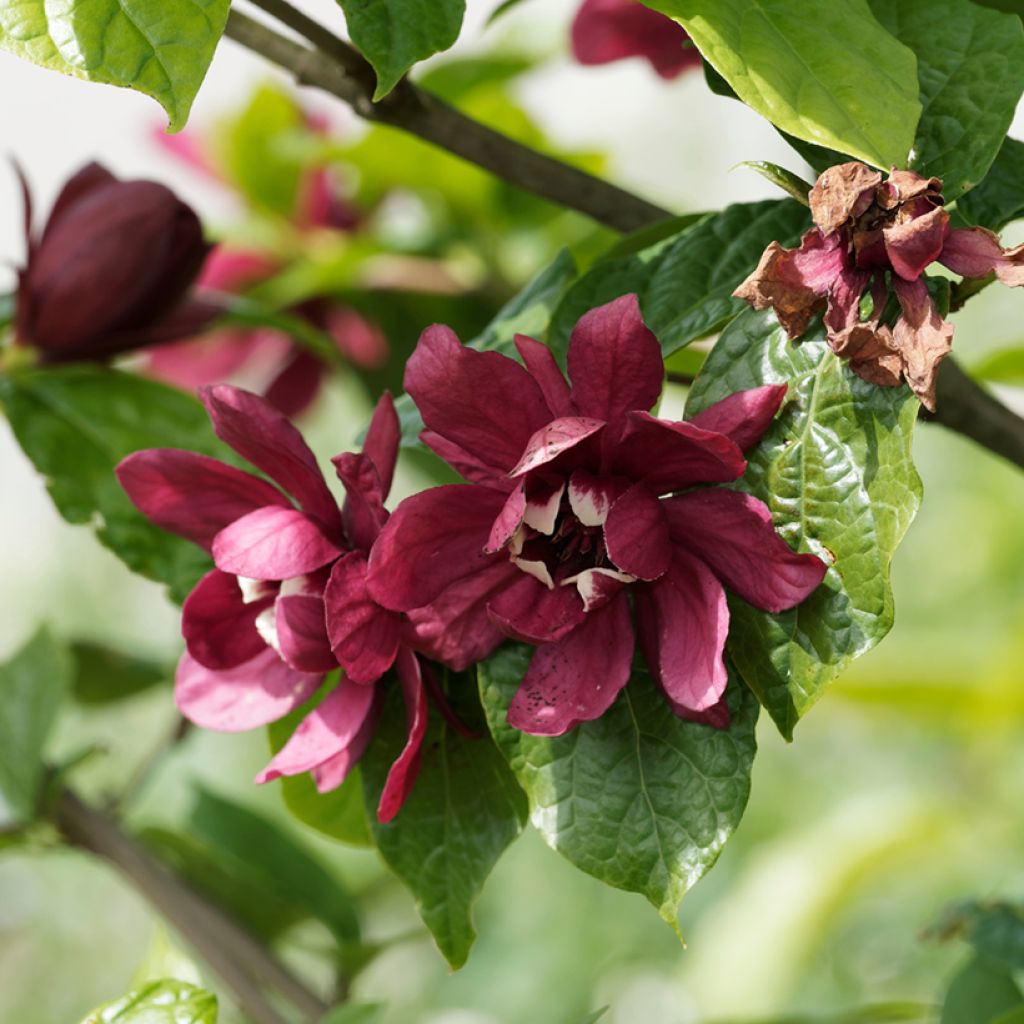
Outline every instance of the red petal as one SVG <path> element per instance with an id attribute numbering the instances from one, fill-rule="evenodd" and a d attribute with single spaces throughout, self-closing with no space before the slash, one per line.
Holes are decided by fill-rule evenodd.
<path id="1" fill-rule="evenodd" d="M 318 595 L 304 594 L 288 594 L 278 597 L 275 603 L 275 620 L 278 645 L 281 656 L 291 667 L 304 672 L 327 672 L 337 668 L 337 662 L 332 652 L 327 633 L 324 598 Z"/>
<path id="2" fill-rule="evenodd" d="M 342 517 L 348 539 L 353 546 L 368 552 L 387 518 L 387 513 L 384 506 L 384 490 L 376 467 L 369 455 L 347 452 L 332 458 L 338 477 L 345 487 L 346 497 L 342 510 Z"/>
<path id="3" fill-rule="evenodd" d="M 551 422 L 537 431 L 528 441 L 519 460 L 509 472 L 509 476 L 514 477 L 520 476 L 552 461 L 565 452 L 573 448 L 605 427 L 605 421 L 581 417 L 565 417 Z"/>
<path id="4" fill-rule="evenodd" d="M 497 552 L 506 546 L 522 523 L 527 506 L 524 481 L 520 480 L 517 486 L 509 495 L 492 526 L 485 549 L 489 553 Z"/>
<path id="5" fill-rule="evenodd" d="M 277 410 L 287 417 L 296 417 L 305 411 L 315 400 L 327 371 L 327 366 L 321 359 L 309 352 L 292 345 L 288 360 L 266 387 L 263 397 Z"/>
<path id="6" fill-rule="evenodd" d="M 261 653 L 267 646 L 255 627 L 256 617 L 272 603 L 274 595 L 246 604 L 236 576 L 214 569 L 201 579 L 184 603 L 182 610 L 182 632 L 190 654 L 204 667 L 216 670 L 234 668 Z"/>
<path id="7" fill-rule="evenodd" d="M 515 335 L 514 343 L 527 369 L 539 386 L 551 413 L 552 418 L 571 416 L 575 411 L 571 398 L 569 386 L 550 349 L 539 341 L 523 335 Z"/>
<path id="8" fill-rule="evenodd" d="M 363 453 L 371 459 L 379 476 L 383 498 L 387 498 L 391 488 L 401 439 L 401 428 L 392 397 L 386 391 L 377 402 L 363 445 Z"/>
<path id="9" fill-rule="evenodd" d="M 1001 246 L 998 236 L 986 229 L 980 227 L 952 230 L 947 239 L 939 260 L 953 272 L 969 278 L 981 278 L 994 271 L 1003 284 L 1012 287 L 1024 284 L 1024 247 L 1020 246 L 1007 250 Z"/>
<path id="10" fill-rule="evenodd" d="M 712 405 L 689 420 L 691 424 L 703 430 L 725 434 L 744 452 L 748 451 L 759 442 L 781 407 L 787 392 L 787 384 L 764 386 L 732 394 Z"/>
<path id="11" fill-rule="evenodd" d="M 377 815 L 380 823 L 387 823 L 399 812 L 414 784 L 419 770 L 422 743 L 427 729 L 427 698 L 417 657 L 406 649 L 401 647 L 396 664 L 406 705 L 408 733 L 405 747 L 390 769 L 378 804 Z"/>
<path id="12" fill-rule="evenodd" d="M 926 214 L 882 228 L 883 237 L 888 257 L 895 273 L 906 280 L 916 280 L 928 265 L 938 259 L 943 250 L 944 243 L 948 230 L 949 214 L 941 207 L 936 207 Z"/>
<path id="13" fill-rule="evenodd" d="M 460 447 L 432 431 L 424 430 L 420 435 L 420 440 L 456 471 L 465 480 L 487 486 L 493 489 L 511 491 L 517 484 L 503 472 L 483 462 Z"/>
<path id="14" fill-rule="evenodd" d="M 520 579 L 514 581 L 490 601 L 487 611 L 507 636 L 534 644 L 557 641 L 579 626 L 585 616 L 583 602 L 575 586 L 568 585 L 549 588 L 527 573 L 520 573 Z"/>
<path id="15" fill-rule="evenodd" d="M 667 570 L 671 560 L 672 550 L 669 539 L 669 529 L 661 501 L 641 483 L 625 492 L 612 506 L 604 526 L 604 537 L 609 556 L 617 569 L 643 580 L 655 580 Z"/>
<path id="16" fill-rule="evenodd" d="M 341 549 L 325 536 L 320 527 L 313 519 L 296 509 L 275 506 L 256 510 L 235 521 L 217 534 L 212 545 L 213 561 L 222 571 L 261 580 L 282 580 L 306 574 L 327 564 L 342 553 Z"/>

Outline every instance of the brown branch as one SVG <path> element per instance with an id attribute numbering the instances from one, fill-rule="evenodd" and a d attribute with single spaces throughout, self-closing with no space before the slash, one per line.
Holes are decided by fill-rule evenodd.
<path id="1" fill-rule="evenodd" d="M 459 112 L 436 97 L 404 80 L 378 104 L 372 101 L 375 79 L 372 69 L 354 48 L 283 0 L 251 0 L 257 6 L 305 39 L 312 47 L 294 41 L 232 9 L 225 33 L 232 39 L 295 75 L 298 83 L 318 87 L 345 101 L 364 119 L 401 128 L 483 168 L 522 189 L 579 212 L 612 229 L 628 232 L 648 227 L 671 216 L 669 212 L 618 187 L 533 150 Z M 980 445 L 1024 468 L 1024 420 L 1002 405 L 947 358 L 940 371 L 937 413 L 927 418 L 970 438 Z M 960 305 L 983 286 L 960 286 L 954 296 Z"/>
<path id="2" fill-rule="evenodd" d="M 69 843 L 108 861 L 165 917 L 230 989 L 240 1007 L 257 1024 L 288 1024 L 265 994 L 269 986 L 287 999 L 311 1022 L 320 1019 L 328 1006 L 265 949 L 249 932 L 164 867 L 144 846 L 123 831 L 114 819 L 88 806 L 67 789 L 57 798 L 53 812 L 54 820 Z"/>

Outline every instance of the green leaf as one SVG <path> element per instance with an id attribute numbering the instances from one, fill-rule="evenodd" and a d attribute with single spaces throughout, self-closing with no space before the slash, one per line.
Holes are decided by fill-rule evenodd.
<path id="1" fill-rule="evenodd" d="M 934 1024 L 937 1008 L 919 1003 L 900 1002 L 894 1003 L 874 1004 L 823 1016 L 800 1014 L 768 1019 L 760 1017 L 755 1020 L 730 1020 L 727 1024 L 902 1024 L 907 1021 L 911 1024 Z"/>
<path id="2" fill-rule="evenodd" d="M 398 815 L 388 824 L 380 824 L 374 816 L 370 824 L 377 847 L 389 867 L 412 891 L 419 913 L 452 968 L 463 966 L 476 936 L 470 913 L 485 881 L 504 850 L 517 838 L 526 820 L 526 800 L 504 760 L 487 735 L 481 709 L 467 677 L 455 677 L 447 695 L 457 716 L 468 726 L 482 733 L 478 738 L 465 738 L 456 731 L 433 709 L 416 783 Z M 398 686 L 391 686 L 374 740 L 361 762 L 367 807 L 376 808 L 390 767 L 406 742 L 405 713 Z"/>
<path id="3" fill-rule="evenodd" d="M 350 1003 L 335 1008 L 319 1021 L 319 1024 L 376 1024 L 382 1017 L 386 1006 L 382 1003 L 368 1003 L 362 1004 Z"/>
<path id="4" fill-rule="evenodd" d="M 992 352 L 971 365 L 970 370 L 972 376 L 988 382 L 1013 385 L 1019 387 L 1024 387 L 1024 347 L 1016 347 Z"/>
<path id="5" fill-rule="evenodd" d="M 0 48 L 42 67 L 95 82 L 133 88 L 157 100 L 167 112 L 172 132 L 183 128 L 225 26 L 231 0 L 93 0 L 88 4 L 42 0 L 0 0 Z"/>
<path id="6" fill-rule="evenodd" d="M 1024 1024 L 1024 1003 L 1022 1005 L 1006 1014 L 994 1018 L 991 1024 Z"/>
<path id="7" fill-rule="evenodd" d="M 1006 137 L 988 173 L 980 184 L 957 201 L 954 215 L 964 223 L 983 226 L 997 232 L 1010 222 L 1024 216 L 1024 143 Z"/>
<path id="8" fill-rule="evenodd" d="M 72 694 L 77 702 L 84 705 L 103 705 L 132 697 L 172 678 L 173 670 L 167 666 L 90 642 L 77 642 L 70 645 L 74 668 L 72 680 Z"/>
<path id="9" fill-rule="evenodd" d="M 969 943 L 977 953 L 1010 970 L 1024 971 L 1024 905 L 998 901 L 968 901 L 955 904 L 948 908 L 936 924 L 929 929 L 929 935 L 942 940 L 957 936 Z"/>
<path id="10" fill-rule="evenodd" d="M 137 511 L 118 484 L 113 467 L 132 451 L 154 447 L 175 447 L 197 451 L 234 461 L 234 456 L 215 440 L 205 412 L 196 399 L 171 387 L 130 374 L 85 364 L 20 372 L 0 377 L 0 399 L 20 446 L 46 480 L 51 497 L 62 516 L 73 524 L 92 524 L 99 539 L 134 571 L 168 585 L 172 598 L 181 601 L 211 564 L 208 555 L 199 548 L 154 526 Z"/>
<path id="11" fill-rule="evenodd" d="M 766 502 L 780 532 L 794 549 L 811 550 L 832 564 L 823 584 L 798 608 L 775 615 L 754 609 L 740 600 L 731 601 L 729 651 L 740 673 L 787 738 L 827 684 L 854 659 L 871 648 L 890 630 L 894 616 L 889 567 L 896 548 L 917 511 L 922 488 L 911 458 L 911 439 L 919 405 L 907 388 L 880 388 L 862 381 L 828 350 L 820 326 L 796 344 L 789 341 L 772 314 L 747 310 L 722 333 L 687 399 L 689 417 L 729 394 L 771 382 L 789 385 L 787 405 L 761 442 L 748 456 L 748 469 L 738 486 Z"/>
<path id="12" fill-rule="evenodd" d="M 808 182 L 789 170 L 773 163 L 762 161 L 745 161 L 737 166 L 750 168 L 805 206 L 809 206 L 809 193 L 812 187 Z"/>
<path id="13" fill-rule="evenodd" d="M 7 662 L 0 666 L 0 804 L 6 804 L 18 821 L 31 821 L 36 815 L 44 774 L 43 755 L 46 741 L 57 716 L 69 682 L 71 667 L 66 651 L 45 629 L 41 629 Z"/>
<path id="14" fill-rule="evenodd" d="M 646 5 L 681 22 L 706 60 L 712 64 L 743 101 L 783 131 L 805 141 L 841 151 L 887 170 L 892 165 L 905 166 L 921 110 L 914 54 L 883 29 L 874 18 L 866 0 L 698 0 L 642 0 Z"/>
<path id="15" fill-rule="evenodd" d="M 488 19 L 487 23 L 488 27 L 500 17 L 507 13 L 512 9 L 524 1 L 522 0 L 503 0 L 494 10 Z"/>
<path id="16" fill-rule="evenodd" d="M 1024 27 L 1019 18 L 983 8 L 966 0 L 870 0 L 873 12 L 883 26 L 916 54 L 922 109 L 914 145 L 913 167 L 925 175 L 942 178 L 946 200 L 950 202 L 982 181 L 1000 149 L 1024 86 Z"/>
<path id="17" fill-rule="evenodd" d="M 743 301 L 732 298 L 732 292 L 756 265 L 764 249 L 772 240 L 794 241 L 810 223 L 806 208 L 789 199 L 734 205 L 685 228 L 680 234 L 663 239 L 650 247 L 619 258 L 600 261 L 570 287 L 554 312 L 547 342 L 563 363 L 573 327 L 585 312 L 629 292 L 637 293 L 645 322 L 659 339 L 664 356 L 722 327 L 744 307 Z"/>
<path id="18" fill-rule="evenodd" d="M 1003 967 L 994 964 L 981 957 L 974 957 L 954 977 L 947 991 L 939 1024 L 994 1024 L 999 1017 L 1024 1005 L 1024 997 L 1009 972 Z"/>
<path id="19" fill-rule="evenodd" d="M 165 979 L 150 984 L 94 1011 L 81 1024 L 217 1024 L 217 999 L 213 994 L 188 983 Z"/>
<path id="20" fill-rule="evenodd" d="M 639 668 L 612 708 L 599 718 L 556 738 L 535 737 L 512 729 L 505 721 L 508 707 L 527 669 L 532 651 L 523 645 L 507 645 L 477 668 L 481 694 L 493 735 L 529 798 L 531 821 L 549 845 L 583 871 L 612 886 L 644 895 L 658 910 L 663 919 L 678 931 L 678 908 L 683 895 L 712 866 L 742 816 L 748 799 L 755 746 L 756 702 L 733 675 L 727 691 L 733 723 L 727 731 L 685 721 L 674 714 L 646 671 Z"/>
<path id="21" fill-rule="evenodd" d="M 450 47 L 458 38 L 465 10 L 465 0 L 337 0 L 344 12 L 348 29 L 353 42 L 372 65 L 377 75 L 377 86 L 373 99 L 377 101 L 389 93 L 403 76 L 414 64 Z"/>
<path id="22" fill-rule="evenodd" d="M 13 321 L 16 305 L 16 297 L 15 293 L 10 293 L 6 294 L 0 294 L 0 329 L 4 328 Z"/>

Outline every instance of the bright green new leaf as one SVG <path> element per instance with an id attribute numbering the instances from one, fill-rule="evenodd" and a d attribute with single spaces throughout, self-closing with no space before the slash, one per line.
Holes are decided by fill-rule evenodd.
<path id="1" fill-rule="evenodd" d="M 1009 971 L 1004 967 L 979 956 L 970 960 L 954 977 L 947 991 L 942 1010 L 940 1024 L 994 1024 L 1007 1013 L 1024 1006 L 1024 997 Z"/>
<path id="2" fill-rule="evenodd" d="M 172 131 L 182 130 L 226 24 L 230 0 L 39 0 L 0 0 L 0 48 L 42 67 L 91 81 L 132 88 L 157 100 L 166 110 Z"/>
<path id="3" fill-rule="evenodd" d="M 805 206 L 809 206 L 809 195 L 812 185 L 794 173 L 774 163 L 763 161 L 746 161 L 737 166 L 751 169 L 782 190 Z"/>
<path id="4" fill-rule="evenodd" d="M 465 10 L 465 0 L 337 0 L 344 12 L 349 33 L 354 43 L 372 65 L 377 75 L 377 86 L 374 96 L 375 101 L 387 95 L 414 64 L 449 48 L 458 38 Z"/>
<path id="5" fill-rule="evenodd" d="M 683 895 L 712 866 L 742 816 L 748 799 L 755 746 L 756 702 L 733 673 L 727 690 L 732 723 L 726 731 L 685 721 L 675 715 L 645 669 L 639 668 L 610 710 L 595 721 L 582 724 L 559 738 L 529 736 L 507 725 L 505 715 L 528 666 L 532 650 L 522 645 L 507 645 L 478 667 L 481 696 L 493 735 L 529 798 L 531 820 L 548 844 L 577 867 L 609 885 L 644 895 L 672 927 L 678 930 L 678 908 Z"/>
<path id="6" fill-rule="evenodd" d="M 66 650 L 44 629 L 38 632 L 7 662 L 0 666 L 0 805 L 6 805 L 18 821 L 31 821 L 35 816 L 44 774 L 44 748 L 69 682 L 71 666 Z"/>
<path id="7" fill-rule="evenodd" d="M 981 184 L 959 199 L 955 207 L 954 218 L 967 224 L 983 226 L 998 232 L 1007 224 L 1024 215 L 1024 143 L 1009 137 L 1004 140 L 995 160 Z"/>
<path id="8" fill-rule="evenodd" d="M 983 8 L 968 0 L 870 0 L 873 12 L 881 24 L 916 54 L 922 109 L 914 146 L 913 168 L 926 175 L 942 178 L 946 200 L 950 202 L 982 181 L 1000 149 L 1024 86 L 1024 27 L 1019 18 Z"/>
<path id="9" fill-rule="evenodd" d="M 827 348 L 820 326 L 796 344 L 789 341 L 771 312 L 746 311 L 723 332 L 689 394 L 686 413 L 690 417 L 728 394 L 765 384 L 782 382 L 790 386 L 785 407 L 760 444 L 748 454 L 748 468 L 738 486 L 768 503 L 779 532 L 796 549 L 813 551 L 832 565 L 822 585 L 797 608 L 777 615 L 757 610 L 738 599 L 732 600 L 729 651 L 738 670 L 787 738 L 827 684 L 854 659 L 876 645 L 893 625 L 890 562 L 919 505 L 922 487 L 911 458 L 911 439 L 919 404 L 906 387 L 880 388 L 859 379 Z"/>
<path id="10" fill-rule="evenodd" d="M 154 447 L 173 447 L 197 451 L 234 461 L 238 460 L 215 439 L 202 406 L 194 398 L 178 390 L 138 376 L 91 365 L 82 364 L 12 373 L 0 378 L 0 400 L 20 446 L 46 480 L 52 498 L 60 514 L 72 524 L 92 524 L 100 541 L 137 573 L 168 585 L 172 598 L 181 601 L 211 564 L 208 555 L 197 547 L 152 525 L 131 503 L 119 485 L 113 468 L 132 451 Z"/>
<path id="11" fill-rule="evenodd" d="M 81 1024 L 217 1024 L 217 999 L 213 994 L 190 984 L 181 981 L 165 979 L 150 984 L 94 1011 Z"/>
<path id="12" fill-rule="evenodd" d="M 78 703 L 86 705 L 102 705 L 122 700 L 136 695 L 173 678 L 173 668 L 126 653 L 88 642 L 75 642 L 70 647 L 74 665 L 72 693 Z"/>
<path id="13" fill-rule="evenodd" d="M 415 785 L 397 816 L 388 824 L 379 823 L 372 809 L 370 825 L 377 846 L 387 865 L 412 891 L 418 910 L 443 955 L 454 969 L 464 965 L 476 936 L 470 913 L 485 881 L 505 849 L 517 838 L 527 818 L 526 800 L 501 754 L 487 734 L 483 716 L 469 678 L 458 676 L 447 692 L 454 710 L 464 724 L 480 734 L 472 739 L 461 735 L 432 706 L 430 725 L 422 746 L 422 757 Z M 376 809 L 389 769 L 406 742 L 405 712 L 398 685 L 393 684 L 388 695 L 375 738 L 361 761 L 367 807 Z"/>
<path id="14" fill-rule="evenodd" d="M 921 111 L 914 54 L 880 26 L 864 0 L 670 0 L 642 0 L 646 5 L 682 23 L 705 59 L 713 65 L 743 101 L 783 131 L 808 142 L 835 149 L 887 170 L 892 165 L 905 166 Z"/>

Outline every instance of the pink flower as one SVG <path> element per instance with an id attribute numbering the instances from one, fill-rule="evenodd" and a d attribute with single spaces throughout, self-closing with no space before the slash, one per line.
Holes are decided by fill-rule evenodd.
<path id="1" fill-rule="evenodd" d="M 382 822 L 394 817 L 414 783 L 426 721 L 426 697 L 420 661 L 401 641 L 402 616 L 376 605 L 366 588 L 367 553 L 388 516 L 384 508 L 397 456 L 399 424 L 389 395 L 377 405 L 362 453 L 342 454 L 333 460 L 348 497 L 339 509 L 311 452 L 296 429 L 264 399 L 224 384 L 200 392 L 218 436 L 274 483 L 199 454 L 171 449 L 151 449 L 130 455 L 117 467 L 118 479 L 136 506 L 155 523 L 211 552 L 215 566 L 197 585 L 183 605 L 182 631 L 187 645 L 176 676 L 176 700 L 184 716 L 202 727 L 224 731 L 248 730 L 275 721 L 310 699 L 320 688 L 326 674 L 341 665 L 345 674 L 306 717 L 256 781 L 310 771 L 321 792 L 339 786 L 369 744 L 381 706 L 382 689 L 374 684 L 394 665 L 406 700 L 408 743 L 391 770 L 377 811 Z"/>
<path id="2" fill-rule="evenodd" d="M 633 57 L 645 57 L 661 77 L 671 80 L 687 69 L 701 67 L 701 58 L 685 30 L 670 18 L 645 6 L 637 0 L 584 0 L 575 17 L 571 31 L 573 54 L 583 65 L 599 65 Z"/>
<path id="3" fill-rule="evenodd" d="M 785 387 L 768 386 L 732 395 L 687 423 L 657 419 L 648 413 L 660 396 L 664 368 L 659 345 L 641 319 L 636 297 L 630 294 L 586 314 L 573 331 L 568 354 L 569 386 L 545 345 L 524 336 L 515 339 L 524 366 L 500 354 L 464 348 L 446 326 L 428 327 L 406 369 L 405 382 L 427 425 L 422 439 L 472 483 L 434 488 L 403 501 L 382 532 L 370 556 L 369 591 L 383 606 L 407 612 L 419 650 L 458 669 L 485 657 L 507 636 L 538 645 L 528 672 L 509 710 L 509 724 L 537 735 L 558 735 L 605 712 L 629 678 L 634 651 L 633 605 L 640 648 L 676 713 L 724 726 L 728 715 L 721 700 L 727 679 L 723 656 L 729 618 L 723 584 L 759 608 L 780 612 L 799 603 L 818 586 L 827 568 L 816 556 L 794 553 L 774 530 L 768 507 L 746 493 L 701 485 L 734 482 L 745 470 L 743 451 L 759 441 L 785 396 Z"/>
<path id="4" fill-rule="evenodd" d="M 755 270 L 733 293 L 758 309 L 772 308 L 791 339 L 803 335 L 813 314 L 824 310 L 828 342 L 836 354 L 850 361 L 850 368 L 865 380 L 883 386 L 897 386 L 903 378 L 926 407 L 935 410 L 935 373 L 950 349 L 954 326 L 941 318 L 921 275 L 936 260 L 963 277 L 981 278 L 992 272 L 1007 286 L 1024 285 L 1024 245 L 1005 251 L 994 233 L 979 227 L 951 230 L 941 191 L 941 180 L 894 169 L 884 183 L 879 172 L 857 161 L 828 168 L 818 179 L 808 198 L 816 227 L 805 234 L 799 249 L 786 249 L 773 241 Z M 893 324 L 883 321 L 891 289 L 901 309 Z M 861 306 L 863 296 L 870 295 L 871 313 L 863 316 Z"/>

